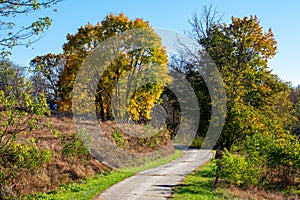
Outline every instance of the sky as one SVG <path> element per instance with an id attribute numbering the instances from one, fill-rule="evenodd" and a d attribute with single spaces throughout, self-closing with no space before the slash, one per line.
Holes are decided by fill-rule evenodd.
<path id="1" fill-rule="evenodd" d="M 58 12 L 52 12 L 52 9 L 45 10 L 25 16 L 18 16 L 13 19 L 16 24 L 20 25 L 24 25 L 28 24 L 39 17 L 50 16 L 53 20 L 51 26 L 42 37 L 29 48 L 22 46 L 14 49 L 10 58 L 13 62 L 21 65 L 28 66 L 30 60 L 39 55 L 44 55 L 48 53 L 62 53 L 62 46 L 66 41 L 66 35 L 76 33 L 78 28 L 90 22 L 94 24 L 103 20 L 107 14 L 112 13 L 118 14 L 122 12 L 131 19 L 137 18 L 142 18 L 146 21 L 149 21 L 150 25 L 156 28 L 160 28 L 172 30 L 183 33 L 192 29 L 188 22 L 194 13 L 200 14 L 204 5 L 211 5 L 217 9 L 225 23 L 230 23 L 231 16 L 240 17 L 255 15 L 259 18 L 265 32 L 271 27 L 277 41 L 278 53 L 269 63 L 269 67 L 283 80 L 291 83 L 295 86 L 300 85 L 300 65 L 298 61 L 300 54 L 299 48 L 300 44 L 299 36 L 300 30 L 300 1 L 296 0 L 277 1 L 267 0 L 252 0 L 250 1 L 230 0 L 134 0 L 64 0 L 54 7 Z"/>

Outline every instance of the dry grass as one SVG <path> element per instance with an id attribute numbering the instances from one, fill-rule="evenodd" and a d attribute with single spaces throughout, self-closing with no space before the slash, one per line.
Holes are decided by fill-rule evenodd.
<path id="1" fill-rule="evenodd" d="M 73 121 L 71 118 L 65 117 L 49 117 L 39 126 L 43 127 L 38 131 L 33 131 L 31 135 L 35 140 L 37 146 L 41 149 L 49 150 L 52 154 L 52 160 L 45 166 L 41 166 L 40 168 L 32 170 L 28 169 L 19 169 L 21 173 L 15 178 L 11 182 L 10 188 L 12 193 L 23 194 L 30 194 L 47 191 L 59 188 L 61 184 L 66 183 L 99 173 L 103 172 L 110 169 L 109 167 L 101 163 L 90 155 L 86 155 L 84 158 L 81 156 L 70 156 L 62 154 L 62 146 L 60 138 L 56 136 L 51 131 L 55 129 L 65 137 L 76 133 Z"/>
<path id="2" fill-rule="evenodd" d="M 299 194 L 288 195 L 284 195 L 278 191 L 272 191 L 270 192 L 263 189 L 257 188 L 259 187 L 254 187 L 240 188 L 236 186 L 230 185 L 222 181 L 221 181 L 217 184 L 218 188 L 226 193 L 230 194 L 230 195 L 238 197 L 239 199 L 252 200 L 296 200 L 300 199 L 300 198 Z"/>
<path id="3" fill-rule="evenodd" d="M 6 189 L 12 194 L 30 194 L 44 192 L 54 190 L 59 188 L 61 184 L 63 184 L 79 180 L 86 177 L 107 171 L 112 169 L 94 158 L 90 154 L 83 156 L 74 156 L 64 155 L 62 152 L 62 146 L 61 139 L 54 134 L 53 135 L 53 130 L 57 130 L 63 137 L 67 137 L 76 134 L 76 131 L 73 120 L 70 116 L 55 115 L 47 118 L 40 125 L 41 129 L 39 130 L 33 131 L 31 136 L 35 139 L 36 145 L 41 149 L 47 149 L 52 153 L 53 157 L 50 163 L 35 170 L 22 169 L 18 169 L 21 173 L 15 178 L 10 181 L 10 186 Z M 151 152 L 155 150 L 155 148 L 135 143 L 136 138 L 129 134 L 123 133 L 127 145 L 123 148 L 130 148 L 136 152 Z M 110 140 L 114 142 L 112 135 L 117 127 L 111 122 L 101 123 L 101 126 L 104 130 Z M 170 140 L 164 140 L 158 145 L 161 147 L 165 146 L 168 150 L 166 151 L 169 155 L 174 152 L 172 145 L 170 145 Z M 133 126 L 127 131 L 132 131 L 137 130 L 142 127 Z M 20 140 L 24 140 L 25 138 L 20 138 Z"/>

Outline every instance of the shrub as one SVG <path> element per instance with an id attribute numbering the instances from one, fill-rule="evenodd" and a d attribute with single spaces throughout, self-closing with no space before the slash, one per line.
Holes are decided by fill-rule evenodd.
<path id="1" fill-rule="evenodd" d="M 199 148 L 201 148 L 203 143 L 203 137 L 198 137 L 194 139 L 192 143 L 192 147 Z"/>
<path id="2" fill-rule="evenodd" d="M 221 160 L 221 168 L 220 177 L 225 179 L 231 183 L 240 186 L 246 186 L 252 184 L 257 184 L 259 180 L 260 175 L 260 171 L 258 171 L 257 166 L 244 156 L 237 155 L 229 153 L 226 149 L 223 154 L 223 158 Z"/>
<path id="3" fill-rule="evenodd" d="M 90 155 L 81 138 L 83 138 L 85 134 L 85 131 L 80 131 L 75 134 L 73 134 L 69 136 L 63 136 L 62 134 L 58 134 L 56 133 L 59 137 L 61 141 L 62 147 L 62 153 L 65 155 L 72 157 L 84 157 L 88 158 L 89 154 Z"/>
<path id="4" fill-rule="evenodd" d="M 254 135 L 246 139 L 244 152 L 254 161 L 259 162 L 260 166 L 264 166 L 266 169 L 264 176 L 265 180 L 261 180 L 269 183 L 273 183 L 280 184 L 285 187 L 292 184 L 297 176 L 299 176 L 300 162 L 300 148 L 299 139 L 297 136 L 286 134 L 281 134 L 277 135 Z"/>
<path id="5" fill-rule="evenodd" d="M 294 184 L 297 177 L 299 177 L 300 165 L 300 150 L 299 137 L 285 133 L 275 135 L 257 134 L 246 137 L 245 141 L 234 147 L 233 150 L 239 153 L 242 156 L 231 154 L 227 152 L 222 160 L 223 170 L 222 168 L 223 177 L 230 182 L 238 185 L 249 184 L 257 184 L 261 186 L 281 186 L 285 188 Z M 251 171 L 253 170 L 259 170 L 256 174 Z M 250 174 L 254 177 L 249 179 Z"/>
<path id="6" fill-rule="evenodd" d="M 15 178 L 19 175 L 26 169 L 35 169 L 42 166 L 50 161 L 52 157 L 52 153 L 48 150 L 42 150 L 38 148 L 33 139 L 28 142 L 19 143 L 15 141 L 11 142 L 10 148 L 8 148 L 0 159 L 0 199 L 5 199 L 16 198 L 16 191 L 8 190 L 9 186 L 16 184 Z"/>
<path id="7" fill-rule="evenodd" d="M 46 163 L 51 159 L 51 155 L 49 151 L 39 149 L 35 144 L 34 140 L 26 139 L 30 137 L 31 130 L 39 128 L 39 123 L 46 114 L 50 114 L 46 101 L 46 100 L 42 94 L 32 94 L 32 86 L 30 82 L 26 80 L 23 69 L 10 63 L 6 64 L 0 63 L 0 64 L 1 77 L 0 78 L 1 85 L 0 86 L 0 162 L 0 199 L 3 199 L 5 194 L 4 188 L 7 188 L 8 186 L 19 173 L 25 168 L 34 168 L 39 166 L 44 163 Z"/>
<path id="8" fill-rule="evenodd" d="M 115 142 L 118 147 L 122 147 L 124 146 L 124 142 L 125 142 L 123 134 L 118 130 L 115 130 L 112 135 L 113 138 Z"/>

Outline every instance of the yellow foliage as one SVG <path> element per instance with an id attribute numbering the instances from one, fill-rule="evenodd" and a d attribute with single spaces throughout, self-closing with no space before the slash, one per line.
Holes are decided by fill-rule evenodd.
<path id="1" fill-rule="evenodd" d="M 97 46 L 111 37 L 122 34 L 129 30 L 138 29 L 142 28 L 149 33 L 147 37 L 145 43 L 151 43 L 151 47 L 142 48 L 137 45 L 124 50 L 124 52 L 118 55 L 115 60 L 111 60 L 108 64 L 109 67 L 101 74 L 99 74 L 99 80 L 95 96 L 95 105 L 90 107 L 91 109 L 95 108 L 103 120 L 109 120 L 113 118 L 113 111 L 117 117 L 126 116 L 125 112 L 129 111 L 133 119 L 137 121 L 140 117 L 150 119 L 150 110 L 157 102 L 163 90 L 163 85 L 167 83 L 171 80 L 168 74 L 168 70 L 167 66 L 168 60 L 166 49 L 162 47 L 161 40 L 155 33 L 148 23 L 139 18 L 131 20 L 122 13 L 118 15 L 110 14 L 100 23 L 93 25 L 89 23 L 85 26 L 79 28 L 77 33 L 73 35 L 68 34 L 67 37 L 68 42 L 63 47 L 65 55 L 67 59 L 65 68 L 59 80 L 59 91 L 61 99 L 59 108 L 64 111 L 71 111 L 72 107 L 72 94 L 74 81 L 81 66 L 85 60 Z M 112 100 L 115 95 L 118 100 L 112 106 Z M 151 83 L 151 87 L 143 86 L 147 81 Z M 82 94 L 80 98 L 84 99 L 86 94 Z M 86 99 L 86 101 L 92 101 L 92 99 Z M 87 112 L 83 109 L 82 112 Z M 130 43 L 130 36 L 128 39 Z"/>

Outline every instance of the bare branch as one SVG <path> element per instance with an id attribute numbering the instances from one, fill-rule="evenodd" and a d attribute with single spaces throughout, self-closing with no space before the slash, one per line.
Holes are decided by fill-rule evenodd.
<path id="1" fill-rule="evenodd" d="M 206 4 L 205 6 L 203 6 L 202 12 L 200 15 L 196 13 L 194 13 L 192 17 L 193 18 L 188 21 L 189 23 L 192 27 L 192 31 L 188 32 L 188 35 L 195 40 L 200 44 L 202 39 L 209 39 L 210 34 L 212 27 L 221 23 L 222 19 L 222 15 L 219 15 L 218 11 L 211 5 L 207 6 Z"/>

